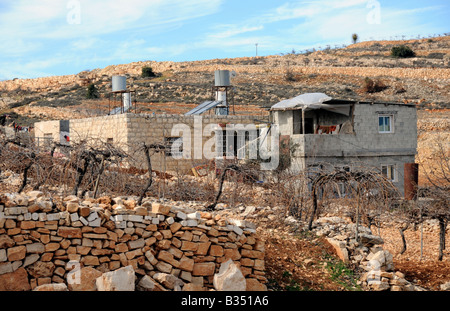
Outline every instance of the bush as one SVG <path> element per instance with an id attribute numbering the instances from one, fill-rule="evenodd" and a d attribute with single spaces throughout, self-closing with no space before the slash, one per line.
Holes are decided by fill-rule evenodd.
<path id="1" fill-rule="evenodd" d="M 95 84 L 91 83 L 91 85 L 90 83 L 87 90 L 86 97 L 88 99 L 95 99 L 99 97 L 97 88 L 96 88 Z"/>
<path id="2" fill-rule="evenodd" d="M 152 68 L 150 67 L 144 67 L 142 68 L 142 72 L 141 76 L 145 78 L 152 77 L 156 77 L 156 74 L 154 73 Z"/>
<path id="3" fill-rule="evenodd" d="M 366 77 L 364 81 L 363 87 L 363 91 L 367 93 L 372 93 L 379 92 L 387 88 L 385 84 L 379 80 L 375 80 L 375 81 L 367 77 Z"/>
<path id="4" fill-rule="evenodd" d="M 402 58 L 413 57 L 415 56 L 415 52 L 409 47 L 407 46 L 402 45 L 398 46 L 392 47 L 391 52 L 391 56 L 396 57 Z"/>

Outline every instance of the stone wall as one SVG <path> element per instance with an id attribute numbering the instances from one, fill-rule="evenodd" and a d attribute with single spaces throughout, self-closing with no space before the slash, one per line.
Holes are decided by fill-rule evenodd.
<path id="1" fill-rule="evenodd" d="M 164 205 L 148 198 L 139 207 L 132 198 L 105 198 L 81 200 L 74 196 L 59 198 L 46 197 L 41 191 L 32 191 L 25 194 L 12 193 L 1 195 L 0 214 L 0 290 L 30 290 L 38 286 L 53 283 L 65 283 L 70 290 L 95 290 L 95 279 L 104 273 L 132 266 L 137 277 L 136 284 L 152 282 L 152 286 L 143 289 L 164 290 L 204 290 L 213 288 L 213 280 L 223 262 L 231 260 L 237 265 L 245 278 L 248 290 L 264 290 L 266 280 L 264 270 L 264 244 L 255 233 L 255 226 L 247 221 L 227 220 L 207 212 L 199 212 L 189 208 Z M 68 278 L 75 273 L 73 269 L 80 269 L 81 281 L 74 284 Z M 170 286 L 165 283 L 167 279 L 175 280 L 176 286 Z M 96 277 L 88 285 L 89 274 Z"/>
<path id="2" fill-rule="evenodd" d="M 405 279 L 405 274 L 400 271 L 396 271 L 393 260 L 393 256 L 388 250 L 384 250 L 382 246 L 384 242 L 382 238 L 376 235 L 368 228 L 362 225 L 358 226 L 358 240 L 355 239 L 356 225 L 340 217 L 333 216 L 331 217 L 322 217 L 313 222 L 313 230 L 317 236 L 321 236 L 325 237 L 328 243 L 334 247 L 336 253 L 343 262 L 356 267 L 356 271 L 360 270 L 360 277 L 358 284 L 363 290 L 374 291 L 423 291 L 424 289 L 410 282 Z M 295 219 L 290 219 L 290 224 L 295 223 Z"/>
<path id="3" fill-rule="evenodd" d="M 226 124 L 253 124 L 256 116 L 239 116 L 235 115 L 223 116 L 210 115 L 200 116 L 193 116 L 158 114 L 159 115 L 125 113 L 117 115 L 71 120 L 70 127 L 70 135 L 73 142 L 84 140 L 93 142 L 100 141 L 106 142 L 109 140 L 114 144 L 122 148 L 131 156 L 129 161 L 132 166 L 147 169 L 145 154 L 141 151 L 143 144 L 166 144 L 169 137 L 182 137 L 185 133 L 177 131 L 172 132 L 175 125 L 183 125 L 190 133 L 190 143 L 187 138 L 183 142 L 183 150 L 190 150 L 190 158 L 176 159 L 161 152 L 152 155 L 152 166 L 154 170 L 185 173 L 190 172 L 192 167 L 208 163 L 212 159 L 206 159 L 203 151 L 204 145 L 215 134 L 205 133 L 207 124 L 213 124 L 226 126 Z M 200 140 L 196 140 L 194 134 L 198 129 Z"/>

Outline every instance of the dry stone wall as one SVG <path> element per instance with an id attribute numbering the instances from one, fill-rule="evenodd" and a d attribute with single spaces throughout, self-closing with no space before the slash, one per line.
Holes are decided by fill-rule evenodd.
<path id="1" fill-rule="evenodd" d="M 36 288 L 53 288 L 47 284 L 67 284 L 69 290 L 97 290 L 95 279 L 108 277 L 107 273 L 131 266 L 135 272 L 137 288 L 143 290 L 205 290 L 214 288 L 214 276 L 219 273 L 220 266 L 231 259 L 245 277 L 247 290 L 265 290 L 264 242 L 255 235 L 255 226 L 247 221 L 228 219 L 222 219 L 219 215 L 176 206 L 165 205 L 148 198 L 139 207 L 134 199 L 105 197 L 82 200 L 73 195 L 59 199 L 46 196 L 41 191 L 32 191 L 25 194 L 10 193 L 1 195 L 0 212 L 0 290 L 30 290 Z M 74 271 L 80 271 L 78 281 L 73 283 Z"/>
<path id="2" fill-rule="evenodd" d="M 355 238 L 356 225 L 340 217 L 333 216 L 329 217 L 322 217 L 313 222 L 313 229 L 316 235 L 325 237 L 328 243 L 333 246 L 339 258 L 346 264 L 353 265 L 360 274 L 360 279 L 358 283 L 364 290 L 371 291 L 423 291 L 424 289 L 406 280 L 404 273 L 395 270 L 393 256 L 388 250 L 383 249 L 384 242 L 382 238 L 376 235 L 367 227 L 360 225 L 358 227 L 358 242 Z M 291 217 L 290 223 L 296 223 Z"/>

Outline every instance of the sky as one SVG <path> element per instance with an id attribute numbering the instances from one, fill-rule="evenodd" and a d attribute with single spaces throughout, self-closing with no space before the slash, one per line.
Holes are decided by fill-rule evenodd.
<path id="1" fill-rule="evenodd" d="M 0 0 L 0 80 L 74 74 L 87 70 L 138 61 L 190 61 L 221 58 L 247 57 L 273 55 L 295 51 L 347 44 L 351 44 L 351 34 L 357 33 L 361 41 L 386 39 L 426 37 L 436 34 L 450 33 L 450 2 L 446 0 L 398 0 L 394 1 L 374 0 L 319 0 L 301 1 L 279 0 L 78 0 Z"/>

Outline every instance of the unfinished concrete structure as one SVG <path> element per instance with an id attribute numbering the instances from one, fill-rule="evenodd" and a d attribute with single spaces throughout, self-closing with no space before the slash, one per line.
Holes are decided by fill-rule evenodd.
<path id="1" fill-rule="evenodd" d="M 322 93 L 302 94 L 293 99 L 281 102 L 271 107 L 271 121 L 279 125 L 281 140 L 289 141 L 290 163 L 290 170 L 299 171 L 308 168 L 321 168 L 328 166 L 350 170 L 364 167 L 377 169 L 393 182 L 403 195 L 404 189 L 404 164 L 415 162 L 417 143 L 417 115 L 415 106 L 395 103 L 381 103 L 335 100 Z"/>

